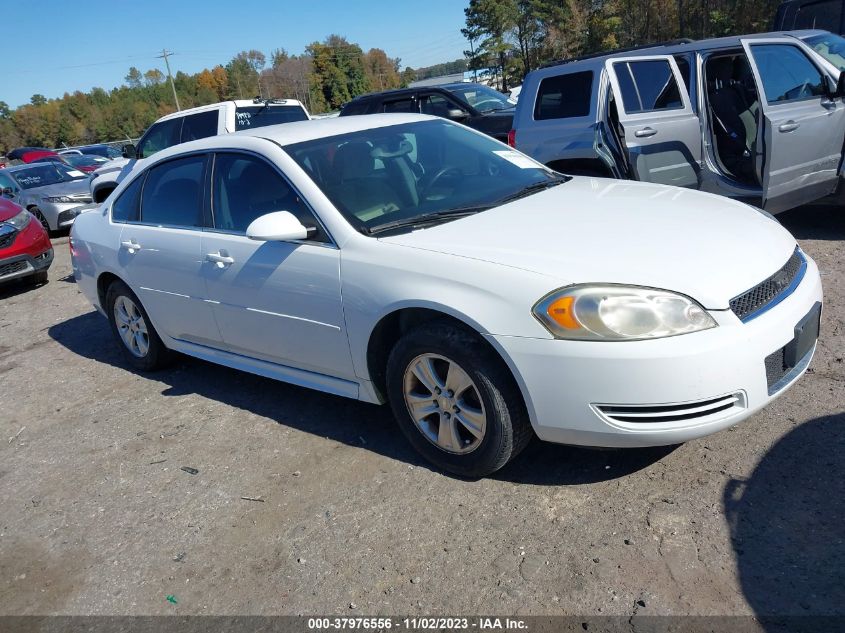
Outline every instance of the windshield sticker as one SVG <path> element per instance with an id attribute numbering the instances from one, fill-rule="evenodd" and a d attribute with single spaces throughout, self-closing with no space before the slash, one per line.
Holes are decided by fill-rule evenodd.
<path id="1" fill-rule="evenodd" d="M 16 179 L 22 187 L 28 187 L 39 184 L 42 180 L 41 176 L 20 176 Z"/>
<path id="2" fill-rule="evenodd" d="M 494 151 L 493 153 L 522 169 L 540 169 L 543 167 L 526 156 L 518 152 L 510 150 L 501 150 L 499 151 Z"/>
<path id="3" fill-rule="evenodd" d="M 74 178 L 83 177 L 86 175 L 82 172 L 77 170 L 69 170 L 65 173 Z"/>

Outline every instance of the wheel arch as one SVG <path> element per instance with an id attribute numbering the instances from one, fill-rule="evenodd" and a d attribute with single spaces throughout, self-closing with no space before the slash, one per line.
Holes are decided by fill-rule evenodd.
<path id="1" fill-rule="evenodd" d="M 386 401 L 386 369 L 388 356 L 396 343 L 406 332 L 426 322 L 437 320 L 444 320 L 475 333 L 486 347 L 504 364 L 517 386 L 531 421 L 535 419 L 533 407 L 525 384 L 513 361 L 492 336 L 486 335 L 483 327 L 470 317 L 443 306 L 431 305 L 406 305 L 400 307 L 396 307 L 381 317 L 371 331 L 367 341 L 366 358 L 368 376 L 376 395 L 382 403 Z"/>
<path id="2" fill-rule="evenodd" d="M 102 310 L 105 314 L 106 309 L 105 302 L 108 289 L 114 281 L 119 281 L 127 285 L 126 281 L 116 274 L 110 271 L 103 271 L 97 278 L 96 286 L 97 288 L 97 296 Z"/>

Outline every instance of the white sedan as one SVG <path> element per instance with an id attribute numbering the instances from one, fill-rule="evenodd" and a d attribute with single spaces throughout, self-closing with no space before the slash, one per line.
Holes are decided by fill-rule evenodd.
<path id="1" fill-rule="evenodd" d="M 815 350 L 823 295 L 817 267 L 776 220 L 752 207 L 714 195 L 653 184 L 564 176 L 473 130 L 438 118 L 393 114 L 293 123 L 182 144 L 164 151 L 124 181 L 99 209 L 79 216 L 70 235 L 75 277 L 82 291 L 106 317 L 129 363 L 140 370 L 155 370 L 176 352 L 307 387 L 375 403 L 389 402 L 401 429 L 419 452 L 445 471 L 480 477 L 504 466 L 536 434 L 541 440 L 588 446 L 635 447 L 681 443 L 735 425 L 771 402 L 803 374 Z"/>

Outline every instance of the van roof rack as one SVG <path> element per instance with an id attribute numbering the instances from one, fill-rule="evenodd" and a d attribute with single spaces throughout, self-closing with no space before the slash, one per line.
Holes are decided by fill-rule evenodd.
<path id="1" fill-rule="evenodd" d="M 664 47 L 693 43 L 695 40 L 687 38 L 680 38 L 661 42 L 646 44 L 598 52 L 570 58 L 566 58 L 545 63 L 539 68 L 545 68 L 573 62 L 636 51 L 653 48 Z"/>

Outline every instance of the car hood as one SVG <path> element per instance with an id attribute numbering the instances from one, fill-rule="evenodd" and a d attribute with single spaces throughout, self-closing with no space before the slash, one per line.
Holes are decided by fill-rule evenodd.
<path id="1" fill-rule="evenodd" d="M 379 239 L 389 243 L 491 262 L 553 277 L 559 286 L 580 283 L 617 283 L 666 289 L 690 296 L 709 309 L 728 309 L 729 300 L 769 277 L 788 260 L 795 248 L 795 240 L 778 222 L 744 204 L 723 197 L 675 187 L 595 178 L 577 177 L 554 188 L 478 214 L 425 229 Z"/>
<path id="2" fill-rule="evenodd" d="M 60 196 L 66 196 L 76 194 L 86 194 L 90 200 L 89 182 L 87 178 L 80 178 L 75 180 L 36 187 L 25 190 L 26 196 L 29 198 L 37 197 Z"/>
<path id="3" fill-rule="evenodd" d="M 121 158 L 115 158 L 92 172 L 94 178 L 103 174 L 121 170 L 126 165 L 131 162 L 131 159 Z"/>
<path id="4" fill-rule="evenodd" d="M 0 199 L 0 222 L 3 222 L 15 216 L 21 212 L 22 208 L 16 204 L 10 201 L 4 199 Z"/>

